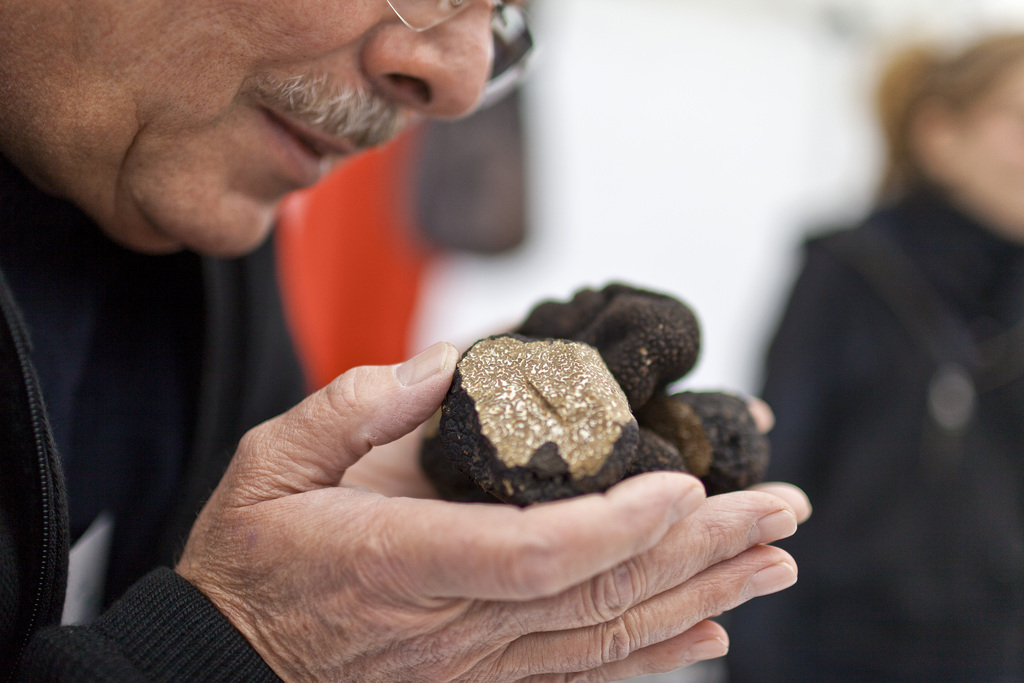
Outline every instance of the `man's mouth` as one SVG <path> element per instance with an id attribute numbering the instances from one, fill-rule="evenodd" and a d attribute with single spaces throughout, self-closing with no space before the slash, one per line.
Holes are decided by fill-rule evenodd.
<path id="1" fill-rule="evenodd" d="M 271 109 L 263 109 L 269 118 L 292 137 L 311 154 L 320 158 L 331 157 L 338 157 L 350 155 L 358 151 L 355 145 L 333 137 L 311 126 L 281 114 Z"/>

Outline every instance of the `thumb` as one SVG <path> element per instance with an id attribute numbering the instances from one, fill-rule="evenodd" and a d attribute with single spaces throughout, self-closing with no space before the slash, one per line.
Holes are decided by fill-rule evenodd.
<path id="1" fill-rule="evenodd" d="M 337 486 L 347 468 L 376 446 L 386 444 L 409 433 L 435 413 L 449 388 L 459 353 L 452 344 L 441 342 L 400 365 L 356 367 L 346 372 L 287 412 L 252 429 L 241 440 L 235 456 L 224 478 L 236 505 L 246 505 L 319 488 Z"/>

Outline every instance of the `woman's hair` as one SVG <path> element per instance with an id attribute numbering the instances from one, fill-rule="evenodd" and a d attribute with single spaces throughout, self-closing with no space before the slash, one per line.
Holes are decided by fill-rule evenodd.
<path id="1" fill-rule="evenodd" d="M 916 156 L 911 139 L 911 130 L 917 116 L 925 106 L 937 106 L 955 115 L 964 113 L 1000 84 L 1007 71 L 1024 63 L 1024 33 L 989 36 L 961 51 L 951 54 L 933 45 L 919 45 L 908 47 L 890 59 L 879 80 L 875 95 L 876 111 L 885 141 L 887 152 L 886 166 L 879 194 L 883 200 L 899 199 L 927 184 L 927 179 Z"/>

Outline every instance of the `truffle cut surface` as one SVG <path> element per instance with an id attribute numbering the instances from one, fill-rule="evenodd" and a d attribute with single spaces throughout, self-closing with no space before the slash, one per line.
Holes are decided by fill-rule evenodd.
<path id="1" fill-rule="evenodd" d="M 577 478 L 596 474 L 621 436 L 622 426 L 632 419 L 624 394 L 611 375 L 604 370 L 605 364 L 596 350 L 587 345 L 556 340 L 525 342 L 509 337 L 498 337 L 488 344 L 479 345 L 475 352 L 467 355 L 461 366 L 463 388 L 476 404 L 482 432 L 496 448 L 498 458 L 508 467 L 527 465 L 534 453 L 550 442 L 554 443 L 570 474 Z"/>
<path id="2" fill-rule="evenodd" d="M 624 394 L 595 348 L 582 343 L 562 340 L 534 340 L 506 334 L 477 342 L 462 358 L 443 408 L 440 434 L 445 450 L 454 465 L 477 481 L 485 489 L 502 500 L 524 504 L 602 490 L 621 479 L 636 447 L 637 426 Z"/>

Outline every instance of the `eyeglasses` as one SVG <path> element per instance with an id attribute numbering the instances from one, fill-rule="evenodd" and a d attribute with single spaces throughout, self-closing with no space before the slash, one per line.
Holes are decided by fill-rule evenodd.
<path id="1" fill-rule="evenodd" d="M 494 2 L 491 28 L 494 39 L 494 59 L 491 74 L 476 108 L 484 108 L 500 100 L 515 88 L 524 77 L 535 53 L 534 42 L 523 6 L 516 4 L 507 4 L 501 0 L 488 0 Z M 431 29 L 451 18 L 472 4 L 475 0 L 387 0 L 389 5 L 404 24 L 414 31 L 421 32 Z"/>

